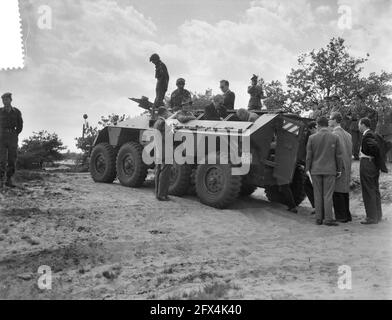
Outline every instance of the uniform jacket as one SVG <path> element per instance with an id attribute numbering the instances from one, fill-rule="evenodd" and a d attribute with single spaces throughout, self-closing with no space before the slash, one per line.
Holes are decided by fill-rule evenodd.
<path id="1" fill-rule="evenodd" d="M 262 100 L 264 97 L 264 92 L 262 87 L 258 85 L 254 86 L 255 85 L 248 87 L 248 92 L 250 95 L 251 96 L 248 107 L 249 110 L 261 110 L 262 106 L 261 98 Z"/>
<path id="2" fill-rule="evenodd" d="M 18 135 L 22 132 L 23 128 L 23 121 L 21 112 L 16 108 L 12 107 L 11 111 L 9 113 L 4 109 L 6 108 L 0 108 L 0 134 L 5 132 L 7 130 L 12 130 Z"/>
<path id="3" fill-rule="evenodd" d="M 160 61 L 156 66 L 156 74 L 155 76 L 157 80 L 157 87 L 165 91 L 166 90 L 168 89 L 169 79 L 169 74 L 166 65 L 162 62 Z"/>
<path id="4" fill-rule="evenodd" d="M 232 110 L 234 109 L 236 96 L 235 96 L 234 92 L 233 92 L 229 90 L 224 95 L 224 102 L 223 104 L 227 111 L 228 110 Z"/>
<path id="5" fill-rule="evenodd" d="M 319 132 L 309 137 L 309 141 L 307 147 L 306 170 L 311 172 L 312 175 L 336 175 L 337 173 L 342 171 L 343 164 L 342 159 L 342 154 L 339 142 L 339 138 L 334 134 L 327 128 L 322 128 Z"/>
<path id="6" fill-rule="evenodd" d="M 335 192 L 342 193 L 349 193 L 350 191 L 351 178 L 352 160 L 353 145 L 352 142 L 352 136 L 346 131 L 342 127 L 338 127 L 333 130 L 333 132 L 339 139 L 339 144 L 342 154 L 343 167 L 342 170 L 342 176 L 336 180 Z"/>
<path id="7" fill-rule="evenodd" d="M 181 90 L 181 91 L 178 89 L 174 91 L 171 96 L 170 106 L 172 107 L 174 111 L 177 111 L 181 109 L 184 102 L 188 102 L 192 100 L 190 92 L 187 90 Z"/>

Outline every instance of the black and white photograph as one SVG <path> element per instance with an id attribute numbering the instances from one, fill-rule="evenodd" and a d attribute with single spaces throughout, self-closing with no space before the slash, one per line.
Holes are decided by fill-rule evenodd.
<path id="1" fill-rule="evenodd" d="M 328 300 L 391 300 L 392 292 L 392 0 L 7 0 L 0 1 L 0 300 L 94 300 L 147 301 L 148 307 L 143 319 L 182 318 L 207 315 L 239 317 L 247 312 L 245 301 Z M 204 300 L 188 310 L 180 304 Z"/>

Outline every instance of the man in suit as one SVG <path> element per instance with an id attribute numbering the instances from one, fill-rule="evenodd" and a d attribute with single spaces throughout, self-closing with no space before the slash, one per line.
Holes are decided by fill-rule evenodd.
<path id="1" fill-rule="evenodd" d="M 320 117 L 317 122 L 319 131 L 310 137 L 307 147 L 306 170 L 308 174 L 311 174 L 313 182 L 317 221 L 317 225 L 337 226 L 338 224 L 334 221 L 332 208 L 333 206 L 333 194 L 335 190 L 335 183 L 336 179 L 341 177 L 342 167 L 342 155 L 339 143 L 339 138 L 329 130 L 327 117 Z"/>
<path id="2" fill-rule="evenodd" d="M 379 186 L 380 169 L 382 165 L 382 160 L 380 156 L 380 150 L 375 135 L 371 129 L 371 121 L 367 118 L 362 118 L 359 123 L 359 128 L 363 135 L 362 144 L 360 155 L 360 176 L 363 199 L 366 211 L 366 220 L 360 223 L 365 225 L 378 224 L 382 219 L 382 213 L 381 198 Z"/>
<path id="3" fill-rule="evenodd" d="M 234 110 L 236 95 L 235 97 L 235 93 L 230 90 L 230 85 L 229 81 L 225 80 L 222 80 L 220 83 L 220 89 L 222 90 L 224 99 L 223 104 L 226 110 Z"/>
<path id="4" fill-rule="evenodd" d="M 349 200 L 349 196 L 351 181 L 352 155 L 353 150 L 352 137 L 349 133 L 342 128 L 342 124 L 343 118 L 341 112 L 333 112 L 330 117 L 329 125 L 333 129 L 333 133 L 339 138 L 339 144 L 341 148 L 343 163 L 341 178 L 336 181 L 335 190 L 333 197 L 333 201 L 336 221 L 343 223 L 352 222 L 352 217 L 350 211 Z"/>

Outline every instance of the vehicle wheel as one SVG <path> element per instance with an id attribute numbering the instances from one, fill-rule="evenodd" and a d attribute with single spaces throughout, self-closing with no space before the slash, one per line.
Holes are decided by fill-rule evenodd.
<path id="1" fill-rule="evenodd" d="M 186 164 L 182 165 L 175 164 L 172 166 L 171 173 L 171 177 L 169 190 L 169 194 L 171 195 L 180 197 L 186 195 L 190 186 L 191 176 L 192 172 L 192 168 L 191 166 Z"/>
<path id="2" fill-rule="evenodd" d="M 125 144 L 121 147 L 117 157 L 117 170 L 118 178 L 120 182 L 123 186 L 129 187 L 138 188 L 142 186 L 147 176 L 148 170 L 148 166 L 144 164 L 142 157 L 143 150 L 141 145 L 135 142 L 131 142 Z"/>
<path id="3" fill-rule="evenodd" d="M 254 185 L 253 184 L 248 182 L 247 176 L 244 176 L 242 179 L 242 181 L 240 193 L 241 196 L 249 196 L 253 194 L 257 189 L 258 187 Z"/>
<path id="4" fill-rule="evenodd" d="M 293 179 L 291 185 L 290 183 L 290 188 L 292 192 L 295 203 L 298 206 L 303 202 L 306 197 L 306 194 L 304 188 L 304 183 L 306 176 L 306 174 L 303 168 L 298 166 L 295 171 Z M 283 193 L 281 193 L 279 186 L 273 185 L 275 186 L 269 186 L 265 187 L 265 193 L 269 201 L 279 203 L 286 205 L 288 204 Z"/>
<path id="5" fill-rule="evenodd" d="M 113 183 L 116 177 L 116 153 L 114 148 L 110 144 L 106 143 L 102 143 L 95 146 L 91 154 L 90 161 L 90 173 L 94 181 L 100 183 Z"/>
<path id="6" fill-rule="evenodd" d="M 221 165 L 217 164 L 215 165 L 200 165 L 197 170 L 196 175 L 196 188 L 197 194 L 202 203 L 216 208 L 223 209 L 230 205 L 239 195 L 241 187 L 241 176 L 232 176 L 232 167 L 229 165 Z"/>

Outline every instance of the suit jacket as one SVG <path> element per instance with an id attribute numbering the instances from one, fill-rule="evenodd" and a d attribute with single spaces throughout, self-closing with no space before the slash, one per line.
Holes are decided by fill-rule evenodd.
<path id="1" fill-rule="evenodd" d="M 382 171 L 387 173 L 389 171 L 388 170 L 385 163 L 385 154 L 384 156 L 382 151 L 381 153 L 381 148 L 380 144 L 382 139 L 378 139 L 377 135 L 372 131 L 370 129 L 363 137 L 362 142 L 362 146 L 361 151 L 364 155 L 372 157 L 375 159 L 375 163 L 378 169 Z"/>
<path id="2" fill-rule="evenodd" d="M 227 111 L 228 110 L 232 110 L 234 109 L 236 96 L 235 96 L 234 92 L 233 92 L 229 90 L 229 91 L 224 94 L 224 102 L 223 104 Z"/>
<path id="3" fill-rule="evenodd" d="M 334 134 L 327 128 L 322 128 L 319 132 L 309 137 L 309 141 L 307 147 L 306 170 L 311 172 L 312 175 L 335 175 L 339 172 L 341 172 L 343 167 L 342 154 L 339 142 L 339 138 Z"/>
<path id="4" fill-rule="evenodd" d="M 342 171 L 342 176 L 336 180 L 335 192 L 342 193 L 349 193 L 350 191 L 351 177 L 353 146 L 352 140 L 352 136 L 346 131 L 342 127 L 338 127 L 333 130 L 333 132 L 339 139 L 339 145 L 341 149 L 342 155 L 343 166 Z"/>

